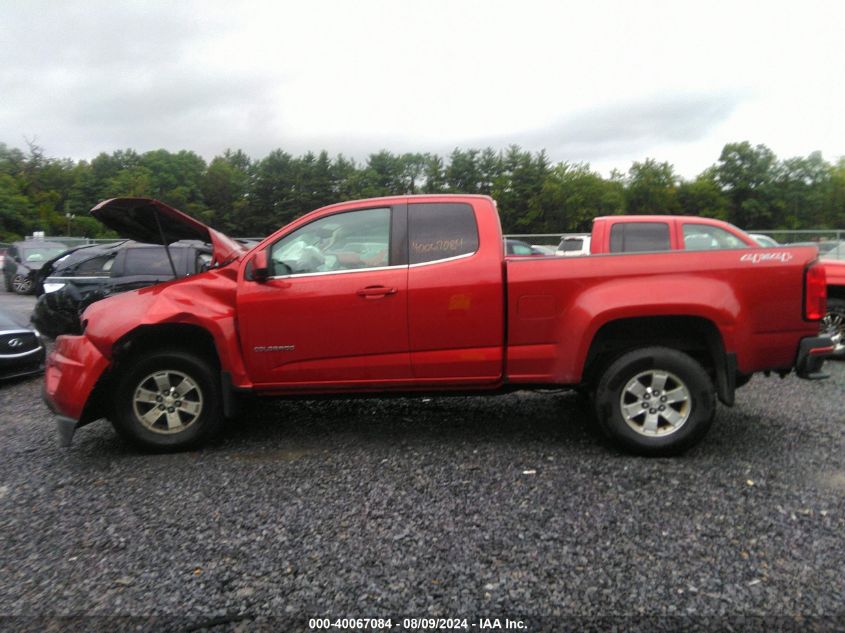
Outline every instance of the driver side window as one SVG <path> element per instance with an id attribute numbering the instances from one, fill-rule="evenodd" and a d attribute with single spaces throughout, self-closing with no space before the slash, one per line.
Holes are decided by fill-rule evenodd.
<path id="1" fill-rule="evenodd" d="M 282 238 L 271 246 L 270 258 L 274 276 L 328 272 L 389 266 L 390 208 L 380 208 L 341 213 L 318 219 Z"/>

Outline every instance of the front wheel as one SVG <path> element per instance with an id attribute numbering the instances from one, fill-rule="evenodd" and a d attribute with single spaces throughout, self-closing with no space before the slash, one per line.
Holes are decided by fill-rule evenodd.
<path id="1" fill-rule="evenodd" d="M 220 389 L 218 380 L 210 364 L 202 358 L 187 352 L 153 352 L 138 359 L 123 375 L 119 381 L 112 423 L 118 433 L 140 447 L 155 451 L 178 450 L 197 446 L 218 430 L 222 422 Z"/>
<path id="2" fill-rule="evenodd" d="M 686 354 L 669 348 L 651 347 L 626 353 L 610 365 L 603 374 L 596 390 L 596 413 L 603 432 L 618 445 L 631 452 L 651 456 L 663 456 L 677 454 L 691 447 L 703 438 L 712 423 L 715 412 L 715 390 L 711 379 L 698 362 Z"/>
<path id="3" fill-rule="evenodd" d="M 12 279 L 11 285 L 14 292 L 20 295 L 27 295 L 33 293 L 33 284 L 32 280 L 28 275 L 16 274 Z"/>

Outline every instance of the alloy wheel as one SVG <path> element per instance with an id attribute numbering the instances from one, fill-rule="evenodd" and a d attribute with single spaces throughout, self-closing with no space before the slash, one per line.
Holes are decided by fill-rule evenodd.
<path id="1" fill-rule="evenodd" d="M 166 434 L 180 433 L 195 423 L 202 413 L 203 407 L 203 394 L 197 382 L 185 373 L 174 370 L 161 370 L 150 374 L 141 380 L 135 390 L 133 398 L 133 409 L 136 419 L 147 429 L 155 433 Z"/>
<path id="2" fill-rule="evenodd" d="M 12 283 L 12 287 L 15 292 L 19 294 L 29 294 L 32 289 L 32 280 L 27 276 L 18 274 L 13 277 Z"/>
<path id="3" fill-rule="evenodd" d="M 660 437 L 670 435 L 678 431 L 689 419 L 692 408 L 692 401 L 689 389 L 679 377 L 668 371 L 654 369 L 639 373 L 627 382 L 620 395 L 620 408 L 626 424 L 637 433 L 651 437 Z"/>

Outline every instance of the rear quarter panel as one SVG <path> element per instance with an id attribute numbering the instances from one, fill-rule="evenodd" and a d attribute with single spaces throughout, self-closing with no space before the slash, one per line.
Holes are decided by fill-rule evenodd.
<path id="1" fill-rule="evenodd" d="M 569 384 L 579 383 L 591 341 L 602 326 L 616 319 L 655 316 L 694 316 L 710 320 L 720 331 L 726 352 L 736 352 L 739 371 L 746 372 L 792 367 L 800 338 L 818 333 L 818 323 L 803 320 L 804 269 L 817 255 L 815 248 L 745 249 L 698 252 L 681 251 L 639 254 L 604 255 L 587 257 L 507 260 L 508 307 L 508 376 L 512 382 L 545 382 Z M 767 253 L 778 254 L 768 258 L 758 256 Z"/>

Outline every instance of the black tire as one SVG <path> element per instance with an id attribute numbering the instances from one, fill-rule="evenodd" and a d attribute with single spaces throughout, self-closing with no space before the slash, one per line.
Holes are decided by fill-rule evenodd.
<path id="1" fill-rule="evenodd" d="M 27 275 L 19 274 L 15 274 L 11 283 L 11 288 L 16 294 L 23 295 L 29 295 L 34 293 L 34 285 L 32 279 Z"/>
<path id="2" fill-rule="evenodd" d="M 219 378 L 213 365 L 202 357 L 183 351 L 156 351 L 135 359 L 118 380 L 112 424 L 117 432 L 136 446 L 155 452 L 182 450 L 198 446 L 219 430 L 223 421 Z M 170 392 L 162 391 L 158 378 L 171 386 Z M 181 386 L 185 391 L 181 395 L 173 390 Z M 184 428 L 171 423 L 177 418 Z M 161 401 L 153 401 L 152 397 L 162 397 Z M 147 423 L 141 418 L 147 414 Z M 146 398 L 147 391 L 153 393 Z M 182 382 L 187 377 L 188 383 Z"/>
<path id="3" fill-rule="evenodd" d="M 837 298 L 828 298 L 827 305 L 827 312 L 822 323 L 821 334 L 840 334 L 840 340 L 831 358 L 840 359 L 845 358 L 845 300 Z"/>
<path id="4" fill-rule="evenodd" d="M 699 363 L 685 353 L 662 347 L 649 347 L 626 353 L 608 366 L 600 379 L 595 395 L 596 412 L 600 427 L 607 437 L 623 449 L 636 454 L 648 456 L 665 456 L 678 454 L 690 448 L 702 439 L 711 425 L 715 412 L 715 390 L 711 379 Z M 628 420 L 623 412 L 623 405 L 628 413 Z"/>

